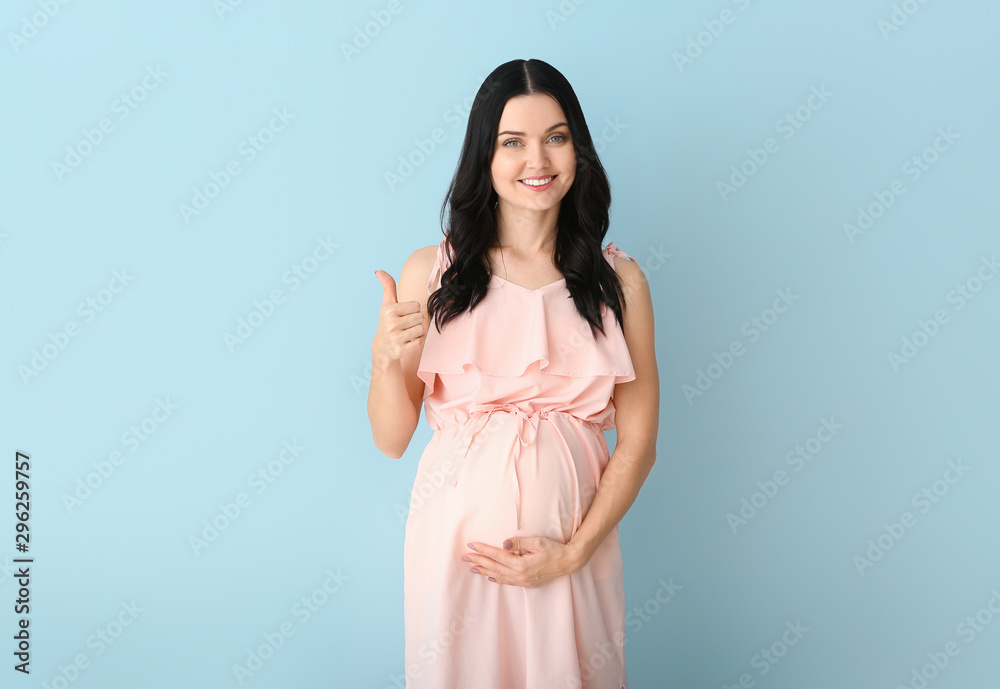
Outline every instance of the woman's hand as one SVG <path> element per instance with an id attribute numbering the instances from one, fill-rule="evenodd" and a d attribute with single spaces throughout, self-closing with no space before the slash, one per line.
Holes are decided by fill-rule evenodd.
<path id="1" fill-rule="evenodd" d="M 476 542 L 467 544 L 473 550 L 461 559 L 473 565 L 471 571 L 499 584 L 536 588 L 558 577 L 574 573 L 585 565 L 575 548 L 545 537 L 515 537 L 505 541 L 503 549 Z"/>
<path id="2" fill-rule="evenodd" d="M 383 286 L 383 300 L 380 308 L 377 329 L 372 345 L 373 364 L 383 368 L 413 351 L 418 351 L 422 346 L 424 331 L 423 316 L 419 302 L 413 301 L 397 302 L 396 283 L 392 276 L 385 271 L 378 270 L 374 273 Z"/>

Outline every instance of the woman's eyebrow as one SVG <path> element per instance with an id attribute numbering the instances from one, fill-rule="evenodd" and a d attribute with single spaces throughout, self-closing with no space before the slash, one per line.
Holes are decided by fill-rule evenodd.
<path id="1" fill-rule="evenodd" d="M 509 134 L 510 135 L 525 136 L 524 132 L 508 131 L 499 132 L 498 137 Z M 567 122 L 561 122 L 552 126 L 545 130 L 546 133 L 561 126 L 568 126 Z"/>

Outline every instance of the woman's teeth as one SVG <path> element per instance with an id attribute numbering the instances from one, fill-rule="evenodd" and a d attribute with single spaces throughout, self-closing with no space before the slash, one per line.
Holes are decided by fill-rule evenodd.
<path id="1" fill-rule="evenodd" d="M 548 183 L 554 179 L 554 176 L 544 178 L 540 179 L 530 179 L 520 180 L 525 184 L 531 186 L 542 186 Z"/>

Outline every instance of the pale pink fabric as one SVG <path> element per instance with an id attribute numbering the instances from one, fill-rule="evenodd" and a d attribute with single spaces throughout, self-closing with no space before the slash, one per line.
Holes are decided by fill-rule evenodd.
<path id="1" fill-rule="evenodd" d="M 513 535 L 544 536 L 566 543 L 578 529 L 591 504 L 610 455 L 603 431 L 615 427 L 612 397 L 615 384 L 636 379 L 623 333 L 610 309 L 602 307 L 606 336 L 593 340 L 587 321 L 578 314 L 563 279 L 533 291 L 493 276 L 485 300 L 446 325 L 439 334 L 432 323 L 417 370 L 424 383 L 425 416 L 434 432 L 419 460 L 406 527 L 404 551 L 405 689 L 628 689 L 624 657 L 624 590 L 618 528 L 613 529 L 584 569 L 534 588 L 498 584 L 468 571 L 474 565 L 461 561 L 471 540 L 498 546 Z M 438 288 L 450 256 L 443 238 L 428 284 L 428 293 Z M 602 252 L 613 268 L 615 255 L 635 261 L 611 242 Z"/>

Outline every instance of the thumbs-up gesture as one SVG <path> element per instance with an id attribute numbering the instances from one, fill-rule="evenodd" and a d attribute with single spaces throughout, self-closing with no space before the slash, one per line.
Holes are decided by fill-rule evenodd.
<path id="1" fill-rule="evenodd" d="M 401 303 L 397 301 L 396 283 L 393 277 L 385 271 L 377 270 L 375 274 L 383 288 L 383 297 L 379 313 L 378 325 L 372 347 L 373 362 L 383 367 L 395 360 L 422 349 L 424 330 L 424 319 L 419 301 L 406 301 Z"/>

